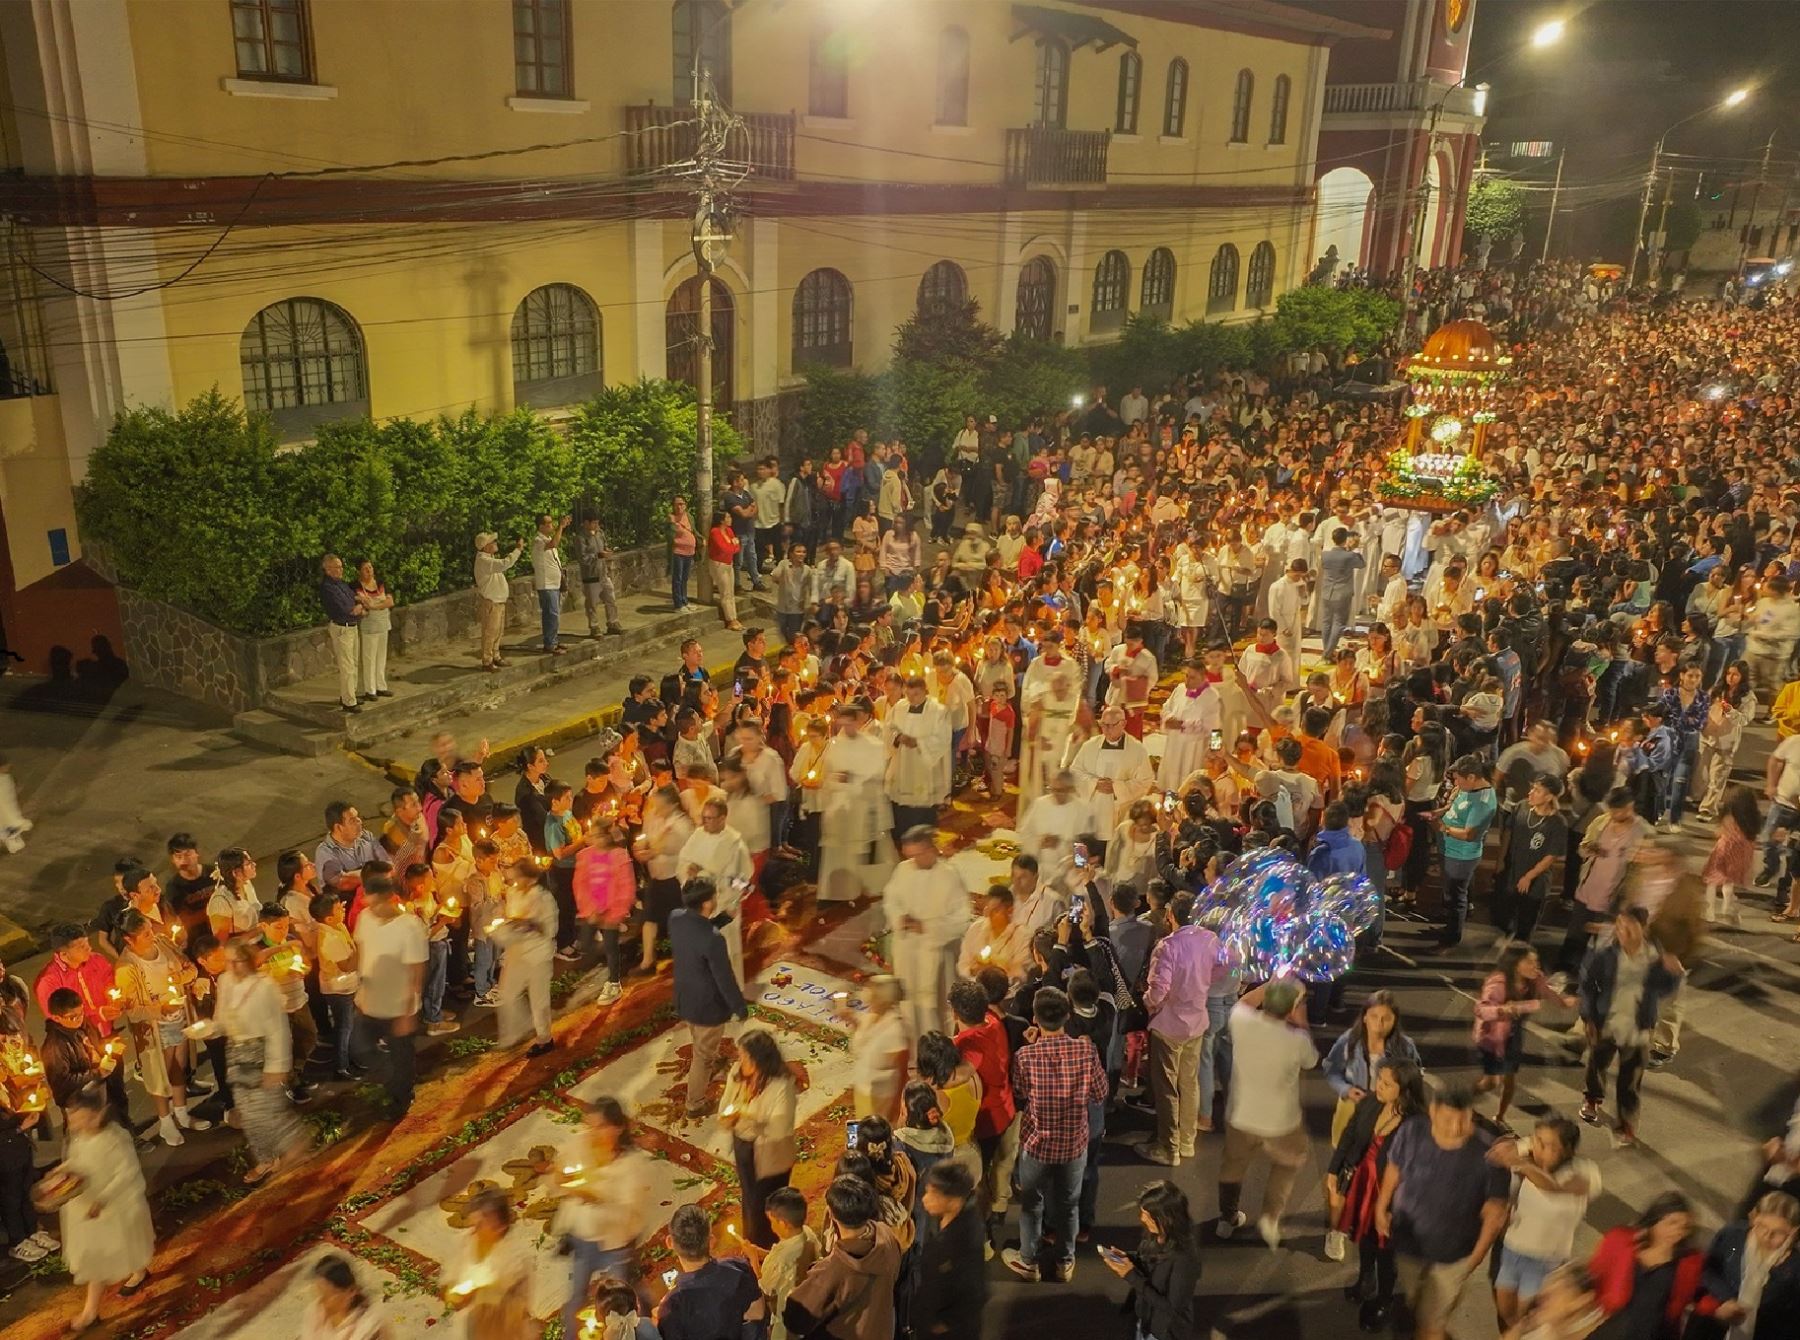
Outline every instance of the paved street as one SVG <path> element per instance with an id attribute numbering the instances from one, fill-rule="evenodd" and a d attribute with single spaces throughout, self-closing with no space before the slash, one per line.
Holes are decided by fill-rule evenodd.
<path id="1" fill-rule="evenodd" d="M 85 915 L 100 898 L 115 850 L 155 850 L 161 835 L 181 825 L 201 830 L 209 842 L 242 835 L 258 853 L 316 839 L 316 816 L 325 799 L 341 792 L 372 807 L 387 785 L 370 766 L 340 754 L 309 760 L 261 753 L 203 726 L 172 701 L 124 685 L 106 703 L 78 702 L 8 679 L 8 748 L 37 828 L 25 853 L 0 863 L 6 912 L 29 926 Z M 1746 929 L 1717 935 L 1694 970 L 1683 1050 L 1673 1065 L 1647 1077 L 1640 1150 L 1616 1150 L 1606 1130 L 1587 1130 L 1584 1151 L 1599 1159 L 1607 1188 L 1588 1216 L 1588 1235 L 1622 1221 L 1668 1184 L 1688 1192 L 1709 1227 L 1728 1215 L 1755 1173 L 1755 1145 L 1781 1125 L 1795 1098 L 1791 1029 L 1800 1021 L 1800 950 L 1767 921 L 1765 898 L 1746 907 Z M 1274 1253 L 1253 1236 L 1207 1247 L 1201 1291 L 1210 1322 L 1222 1336 L 1331 1337 L 1358 1334 L 1342 1292 L 1352 1267 L 1323 1261 L 1320 1186 L 1331 1095 L 1320 1079 L 1308 1083 L 1308 1121 L 1320 1138 L 1288 1215 L 1289 1239 Z M 1454 956 L 1428 957 L 1420 924 L 1393 920 L 1385 952 L 1351 976 L 1345 1011 L 1376 986 L 1394 990 L 1428 1067 L 1438 1077 L 1470 1077 L 1470 996 L 1492 956 L 1488 931 L 1478 924 Z M 1045 1323 L 1110 1334 L 1123 1287 L 1084 1252 L 1073 1285 L 1024 1285 L 994 1262 L 993 1336 L 1029 1336 Z M 330 1092 L 315 1107 L 341 1113 L 368 1168 L 390 1167 L 482 1110 L 481 1094 L 518 1093 L 516 1080 L 475 1090 L 452 1078 L 456 1102 L 422 1103 L 402 1129 L 368 1128 L 356 1096 Z M 1579 1100 L 1578 1054 L 1560 1036 L 1567 1017 L 1551 1010 L 1531 1030 L 1515 1125 L 1546 1109 L 1572 1113 Z M 1102 1167 L 1100 1241 L 1134 1239 L 1132 1197 L 1157 1170 L 1113 1142 Z M 181 1151 L 146 1151 L 152 1186 L 213 1178 L 234 1138 L 198 1137 Z M 868 914 L 810 947 L 826 973 L 868 970 L 859 945 L 874 923 Z M 1202 1216 L 1213 1214 L 1219 1136 L 1202 1137 L 1200 1157 L 1172 1173 Z M 239 1235 L 246 1215 L 266 1208 L 262 1195 L 222 1209 L 179 1213 L 183 1236 Z M 637 1075 L 662 1073 L 661 1035 L 646 1055 L 602 1067 L 581 1091 L 639 1090 Z M 7 1335 L 37 1335 L 50 1293 L 31 1284 L 0 1305 Z M 237 1305 L 188 1333 L 189 1340 L 268 1334 Z M 1483 1338 L 1496 1330 L 1484 1299 L 1467 1308 L 1459 1335 Z M 613 1028 L 583 1004 L 568 1024 L 599 1040 Z M 1148 1117 L 1127 1110 L 1112 1121 L 1112 1134 L 1129 1139 L 1149 1127 Z M 577 690 L 587 702 L 615 701 L 622 685 L 596 683 Z M 1691 823 L 1682 841 L 1697 861 L 1711 830 Z M 1760 728 L 1739 763 L 1755 769 L 1768 745 Z M 277 1233 L 265 1247 L 284 1260 L 293 1245 Z M 660 982 L 642 989 L 648 1010 L 667 988 Z M 149 1316 L 174 1306 L 165 1296 L 143 1304 Z M 405 1314 L 423 1317 L 431 1309 L 415 1298 Z M 492 1023 L 477 1015 L 473 1032 L 490 1036 Z M 1254 1206 L 1260 1185 L 1254 1173 L 1246 1199 Z M 533 697 L 533 711 L 550 713 L 553 703 Z"/>

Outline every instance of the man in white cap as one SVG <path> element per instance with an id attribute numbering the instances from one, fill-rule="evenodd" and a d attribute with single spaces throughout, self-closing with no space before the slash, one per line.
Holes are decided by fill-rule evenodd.
<path id="1" fill-rule="evenodd" d="M 511 594 L 507 574 L 523 553 L 523 541 L 517 542 L 509 555 L 503 559 L 498 552 L 498 536 L 493 532 L 483 532 L 475 536 L 474 585 L 478 603 L 477 611 L 480 634 L 480 664 L 484 671 L 493 672 L 505 663 L 500 656 L 500 641 L 505 625 L 506 607 Z"/>

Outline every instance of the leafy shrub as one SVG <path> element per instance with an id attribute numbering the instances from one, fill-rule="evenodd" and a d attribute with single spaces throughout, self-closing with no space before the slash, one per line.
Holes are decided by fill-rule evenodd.
<path id="1" fill-rule="evenodd" d="M 240 633 L 262 635 L 316 625 L 322 618 L 316 592 L 319 559 L 329 550 L 351 565 L 368 558 L 401 604 L 469 586 L 474 535 L 492 529 L 508 541 L 531 533 L 537 513 L 597 511 L 618 548 L 665 540 L 667 504 L 675 492 L 692 492 L 696 411 L 691 389 L 674 382 L 640 382 L 608 389 L 576 411 L 565 438 L 530 410 L 427 420 L 347 421 L 321 427 L 314 442 L 296 451 L 280 451 L 269 425 L 214 389 L 178 410 L 140 409 L 121 415 L 92 459 L 76 505 L 85 538 L 105 551 L 124 584 Z M 728 422 L 714 420 L 715 456 L 720 463 L 738 454 L 742 444 Z"/>

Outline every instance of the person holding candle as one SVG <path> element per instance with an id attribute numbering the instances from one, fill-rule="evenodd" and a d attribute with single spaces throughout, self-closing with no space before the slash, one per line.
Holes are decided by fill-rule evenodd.
<path id="1" fill-rule="evenodd" d="M 528 1058 L 546 1054 L 554 1048 L 550 994 L 559 913 L 554 898 L 541 881 L 542 870 L 533 862 L 521 861 L 506 872 L 503 915 L 488 923 L 488 932 L 504 952 L 496 991 L 499 1045 L 508 1049 L 524 1038 L 528 1023 L 537 1040 L 525 1051 Z"/>
<path id="2" fill-rule="evenodd" d="M 96 1326 L 102 1297 L 110 1286 L 117 1283 L 124 1298 L 136 1294 L 147 1281 L 155 1244 L 143 1173 L 129 1132 L 116 1122 L 103 1089 L 90 1085 L 73 1096 L 68 1107 L 69 1128 L 66 1154 L 58 1170 L 78 1180 L 76 1193 L 60 1208 L 63 1259 L 75 1284 L 85 1287 L 85 1306 L 67 1326 L 66 1334 L 82 1334 Z"/>
<path id="3" fill-rule="evenodd" d="M 156 924 L 136 911 L 126 913 L 120 923 L 125 947 L 118 966 L 118 988 L 137 1057 L 139 1076 L 154 1105 L 159 1121 L 159 1133 L 166 1145 L 184 1144 L 183 1129 L 210 1130 L 212 1122 L 189 1115 L 187 1104 L 188 1040 L 183 1031 L 190 1021 L 187 985 L 197 977 L 196 969 L 156 934 Z"/>
<path id="4" fill-rule="evenodd" d="M 303 1073 L 318 1045 L 319 1033 L 309 1007 L 306 979 L 309 964 L 302 942 L 292 934 L 292 923 L 285 907 L 270 905 L 263 908 L 260 917 L 260 936 L 254 948 L 261 972 L 277 987 L 291 1033 L 292 1065 L 288 1096 L 295 1104 L 306 1102 L 311 1095 Z"/>
<path id="5" fill-rule="evenodd" d="M 618 1100 L 603 1096 L 581 1105 L 582 1122 L 579 1130 L 557 1149 L 557 1174 L 563 1193 L 554 1225 L 569 1245 L 573 1278 L 562 1314 L 565 1336 L 580 1336 L 578 1317 L 588 1300 L 593 1279 L 607 1277 L 630 1285 L 636 1275 L 635 1246 L 649 1224 L 653 1201 L 651 1157 L 634 1146 L 629 1118 Z"/>
<path id="6" fill-rule="evenodd" d="M 256 864 L 247 851 L 239 846 L 221 850 L 215 866 L 215 886 L 206 908 L 207 922 L 215 937 L 222 941 L 232 935 L 253 932 L 257 927 L 261 903 L 254 885 Z"/>
<path id="7" fill-rule="evenodd" d="M 213 1025 L 225 1031 L 227 1068 L 239 1120 L 255 1162 L 243 1178 L 247 1185 L 257 1185 L 310 1148 L 308 1133 L 293 1109 L 291 1079 L 299 1064 L 281 991 L 272 978 L 257 969 L 257 941 L 241 936 L 225 943 L 226 972 L 219 979 Z"/>
<path id="8" fill-rule="evenodd" d="M 528 1310 L 535 1264 L 529 1233 L 514 1228 L 514 1208 L 504 1192 L 492 1188 L 472 1198 L 464 1213 L 469 1226 L 444 1277 L 450 1281 L 444 1295 L 451 1307 L 463 1315 L 463 1340 L 519 1340 L 537 1327 Z"/>
<path id="9" fill-rule="evenodd" d="M 732 1134 L 734 1159 L 741 1189 L 744 1240 L 764 1251 L 774 1246 L 776 1239 L 766 1211 L 770 1194 L 787 1185 L 796 1159 L 794 1136 L 797 1097 L 796 1086 L 774 1036 L 762 1028 L 744 1031 L 737 1043 L 738 1062 L 727 1077 L 719 1113 L 720 1123 Z"/>
<path id="10" fill-rule="evenodd" d="M 389 1333 L 382 1321 L 381 1311 L 358 1282 L 354 1268 L 348 1258 L 332 1251 L 319 1258 L 312 1267 L 311 1276 L 315 1291 L 304 1322 L 300 1340 L 387 1340 Z"/>

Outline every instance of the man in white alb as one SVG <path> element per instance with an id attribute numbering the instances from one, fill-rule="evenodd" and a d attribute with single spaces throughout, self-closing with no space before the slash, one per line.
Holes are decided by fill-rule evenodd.
<path id="1" fill-rule="evenodd" d="M 950 862 L 939 858 L 934 827 L 920 824 L 902 836 L 904 859 L 897 865 L 886 886 L 882 902 L 895 974 L 907 989 L 903 1005 L 914 1040 L 929 1031 L 944 1030 L 950 1018 L 947 1003 L 948 987 L 955 980 L 957 952 L 971 919 L 968 887 Z"/>

